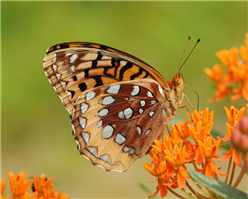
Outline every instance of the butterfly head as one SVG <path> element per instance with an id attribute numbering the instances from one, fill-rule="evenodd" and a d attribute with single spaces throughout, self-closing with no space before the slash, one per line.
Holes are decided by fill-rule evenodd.
<path id="1" fill-rule="evenodd" d="M 182 76 L 180 72 L 177 76 L 173 76 L 172 84 L 173 86 L 172 88 L 175 96 L 177 100 L 178 98 L 179 100 L 181 93 L 182 89 L 183 91 L 184 85 L 184 81 Z"/>
<path id="2" fill-rule="evenodd" d="M 183 89 L 184 85 L 184 81 L 182 76 L 180 72 L 178 75 L 173 77 L 172 84 L 173 82 L 174 87 L 181 88 L 181 91 Z"/>

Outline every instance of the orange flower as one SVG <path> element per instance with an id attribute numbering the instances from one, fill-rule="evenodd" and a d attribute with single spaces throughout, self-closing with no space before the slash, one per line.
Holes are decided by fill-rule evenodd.
<path id="1" fill-rule="evenodd" d="M 44 194 L 45 192 L 49 193 L 53 185 L 51 182 L 52 182 L 53 178 L 51 178 L 47 180 L 45 176 L 45 174 L 42 174 L 39 180 L 35 175 L 33 175 L 34 183 L 34 188 L 35 192 L 39 192 L 38 193 L 39 198 L 41 196 L 43 196 L 44 198 Z"/>
<path id="2" fill-rule="evenodd" d="M 195 110 L 193 114 L 191 116 L 193 120 L 193 126 L 192 126 L 188 124 L 189 132 L 192 138 L 195 142 L 196 143 L 195 148 L 195 163 L 199 165 L 203 163 L 203 155 L 198 145 L 198 140 L 204 141 L 208 136 L 211 136 L 211 134 L 210 134 L 213 123 L 213 116 L 214 112 L 212 110 L 209 114 L 208 111 L 209 111 L 207 107 L 204 111 L 200 112 L 199 112 Z M 214 140 L 212 137 L 211 138 Z"/>
<path id="3" fill-rule="evenodd" d="M 229 50 L 222 50 L 216 53 L 216 55 L 224 64 L 227 68 L 227 72 L 223 79 L 222 74 L 222 70 L 221 66 L 215 64 L 212 70 L 207 68 L 203 71 L 208 75 L 210 79 L 216 83 L 216 91 L 215 98 L 208 101 L 210 102 L 222 100 L 224 96 L 229 96 L 227 95 L 235 94 L 229 99 L 234 100 L 238 99 L 242 96 L 244 100 L 248 101 L 248 68 L 247 64 L 248 58 L 248 50 L 247 46 L 248 40 L 248 34 L 246 34 L 245 42 L 246 46 L 242 46 L 239 51 L 235 46 Z M 239 54 L 240 54 L 243 60 L 238 60 Z"/>
<path id="4" fill-rule="evenodd" d="M 212 178 L 214 177 L 214 172 L 219 175 L 223 176 L 227 176 L 226 175 L 221 173 L 216 167 L 214 161 L 216 159 L 217 159 L 216 153 L 217 153 L 220 142 L 220 140 L 216 141 L 213 145 L 213 140 L 209 137 L 203 142 L 199 140 L 198 141 L 199 147 L 205 159 L 205 163 L 202 170 L 202 173 Z"/>
<path id="5" fill-rule="evenodd" d="M 173 147 L 172 145 L 172 141 L 171 137 L 169 137 L 166 135 L 165 135 L 163 140 L 165 141 L 161 142 L 159 140 L 155 139 L 154 142 L 155 145 L 152 145 L 152 147 L 156 150 L 160 157 L 162 153 L 162 151 L 167 150 L 172 151 Z"/>
<path id="6" fill-rule="evenodd" d="M 182 142 L 182 141 L 179 136 L 176 136 L 178 135 L 171 130 L 169 133 L 170 134 L 171 142 L 173 146 L 177 145 L 180 146 Z"/>
<path id="7" fill-rule="evenodd" d="M 191 121 L 189 120 L 187 121 L 183 124 L 180 120 L 178 125 L 171 125 L 171 126 L 178 137 L 185 142 L 188 141 L 188 138 L 190 134 L 188 126 L 188 123 L 189 125 Z"/>
<path id="8" fill-rule="evenodd" d="M 165 154 L 168 162 L 173 166 L 176 171 L 178 183 L 178 187 L 181 189 L 185 186 L 186 182 L 185 176 L 186 177 L 190 179 L 192 179 L 191 178 L 188 173 L 184 166 L 185 162 L 185 147 L 182 147 L 181 152 L 179 149 L 177 145 L 175 145 L 174 148 L 174 157 L 173 154 L 171 152 L 167 151 L 165 151 Z"/>
<path id="9" fill-rule="evenodd" d="M 58 194 L 53 187 L 50 194 L 50 198 L 55 199 L 67 199 L 67 194 L 65 194 L 62 192 Z M 46 198 L 45 196 L 44 198 Z"/>
<path id="10" fill-rule="evenodd" d="M 19 175 L 15 175 L 11 172 L 9 172 L 8 176 L 10 183 L 12 195 L 12 199 L 67 199 L 67 194 L 61 193 L 57 194 L 54 188 L 51 191 L 53 184 L 51 183 L 52 179 L 51 177 L 48 181 L 43 173 L 40 178 L 39 180 L 36 176 L 33 176 L 34 181 L 34 185 L 33 189 L 34 193 L 35 194 L 31 195 L 28 193 L 30 186 L 31 181 L 30 179 L 26 181 L 25 180 L 27 176 L 27 174 L 24 175 L 24 173 L 20 171 Z M 4 179 L 1 179 L 1 190 L 0 199 L 3 199 L 3 195 L 4 190 L 6 185 Z M 10 196 L 6 196 L 4 199 L 8 199 L 9 197 Z"/>
<path id="11" fill-rule="evenodd" d="M 217 83 L 222 81 L 223 77 L 223 67 L 217 64 L 214 65 L 212 70 L 208 68 L 205 68 L 204 71 L 208 76 L 211 80 Z"/>
<path id="12" fill-rule="evenodd" d="M 31 180 L 24 181 L 26 180 L 27 174 L 25 174 L 25 176 L 23 172 L 18 173 L 20 174 L 15 176 L 12 172 L 9 172 L 8 176 L 10 183 L 11 188 L 12 196 L 13 199 L 24 199 L 24 196 L 25 192 L 28 192 L 31 182 Z"/>
<path id="13" fill-rule="evenodd" d="M 207 134 L 211 134 L 210 133 L 213 123 L 213 116 L 214 112 L 212 111 L 209 113 L 208 114 L 209 110 L 207 107 L 205 110 L 200 112 L 196 110 L 194 112 L 191 116 L 193 120 L 193 124 L 196 129 L 197 129 L 198 122 L 200 121 L 202 126 L 206 126 L 208 127 L 207 130 Z"/>
<path id="14" fill-rule="evenodd" d="M 38 196 L 38 192 L 35 192 L 33 196 L 26 192 L 24 196 L 24 199 L 43 199 L 43 196 L 39 197 Z M 47 198 L 46 197 L 46 199 L 47 199 Z"/>
<path id="15" fill-rule="evenodd" d="M 175 184 L 175 179 L 171 182 L 169 181 L 171 178 L 174 172 L 173 171 L 173 167 L 169 164 L 164 162 L 164 156 L 160 161 L 160 157 L 153 151 L 150 151 L 149 155 L 152 157 L 152 162 L 151 164 L 145 163 L 143 163 L 144 167 L 149 173 L 158 178 L 154 181 L 158 181 L 158 185 L 156 188 L 156 192 L 152 195 L 147 198 L 149 198 L 154 196 L 158 194 L 159 190 L 160 192 L 161 197 L 167 196 L 167 186 L 171 186 L 171 185 Z M 155 182 L 153 181 L 148 181 L 151 182 Z"/>
<path id="16" fill-rule="evenodd" d="M 1 190 L 0 195 L 0 199 L 8 199 L 9 197 L 9 195 L 7 195 L 7 196 L 3 198 L 4 190 L 6 186 L 6 184 L 3 178 L 2 177 L 0 184 L 1 182 L 1 188 L 0 192 Z"/>
<path id="17" fill-rule="evenodd" d="M 232 65 L 236 65 L 236 64 L 238 60 L 238 49 L 234 47 L 229 50 L 222 50 L 218 52 L 216 52 L 216 56 L 221 60 L 224 65 L 228 67 Z"/>
<path id="18" fill-rule="evenodd" d="M 227 115 L 228 120 L 230 124 L 226 123 L 227 128 L 228 132 L 226 136 L 223 138 L 217 137 L 223 141 L 227 141 L 231 139 L 232 135 L 232 133 L 234 129 L 241 120 L 243 118 L 246 108 L 244 107 L 239 110 L 238 110 L 233 106 L 231 106 L 230 111 L 228 108 L 224 107 Z M 228 153 L 222 153 L 226 156 L 225 157 L 217 161 L 225 161 L 232 157 L 234 162 L 237 166 L 240 166 L 241 162 L 241 156 L 231 145 L 231 147 Z"/>
<path id="19" fill-rule="evenodd" d="M 245 112 L 245 107 L 242 108 L 238 111 L 233 105 L 232 107 L 231 105 L 230 110 L 228 108 L 224 107 L 229 123 L 234 127 L 238 124 L 238 122 L 242 119 Z"/>
<path id="20" fill-rule="evenodd" d="M 2 198 L 3 196 L 4 190 L 6 186 L 6 184 L 3 178 L 1 180 L 1 191 L 0 194 Z"/>
<path id="21" fill-rule="evenodd" d="M 183 142 L 182 147 L 186 146 L 185 147 L 185 154 L 186 160 L 184 161 L 188 162 L 192 161 L 194 157 L 194 148 L 190 141 L 188 141 L 188 138 L 190 134 L 190 130 L 188 125 L 189 125 L 191 121 L 189 120 L 184 123 L 184 125 L 180 120 L 179 125 L 171 125 L 175 133 Z M 179 142 L 177 145 L 180 146 Z"/>

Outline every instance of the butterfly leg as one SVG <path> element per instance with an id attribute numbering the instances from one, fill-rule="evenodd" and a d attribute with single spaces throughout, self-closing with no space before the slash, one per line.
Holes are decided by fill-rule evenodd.
<path id="1" fill-rule="evenodd" d="M 186 99 L 189 103 L 192 109 L 195 110 L 195 109 L 190 101 L 186 95 L 187 94 L 182 93 L 182 97 L 180 103 L 181 104 L 185 96 Z M 193 118 L 192 118 L 191 114 L 187 105 L 180 105 L 179 108 L 186 108 L 187 109 L 187 113 L 188 112 L 192 122 L 193 122 Z"/>
<path id="2" fill-rule="evenodd" d="M 188 98 L 185 93 L 182 93 L 182 97 L 179 103 L 180 104 L 181 104 L 185 96 L 186 99 L 189 103 L 192 109 L 195 110 L 195 109 L 192 104 Z M 179 106 L 179 108 L 182 108 L 182 106 Z M 184 105 L 183 106 L 184 108 Z M 188 109 L 188 108 L 187 107 L 187 109 Z M 188 111 L 189 113 L 189 110 Z"/>

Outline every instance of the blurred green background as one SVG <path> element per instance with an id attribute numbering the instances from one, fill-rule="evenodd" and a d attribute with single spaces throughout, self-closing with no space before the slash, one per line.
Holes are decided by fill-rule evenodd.
<path id="1" fill-rule="evenodd" d="M 171 80 L 177 69 L 178 64 L 188 37 L 192 38 L 186 53 L 188 53 L 198 38 L 202 39 L 194 52 L 181 71 L 187 84 L 200 94 L 200 111 L 207 107 L 215 111 L 214 118 L 214 128 L 223 135 L 227 133 L 225 124 L 227 121 L 223 106 L 231 107 L 227 99 L 217 103 L 207 104 L 206 100 L 213 97 L 215 92 L 210 81 L 203 71 L 207 67 L 212 68 L 214 63 L 220 63 L 214 52 L 224 49 L 229 49 L 234 46 L 239 47 L 243 45 L 244 35 L 247 31 L 247 2 L 164 2 L 1 2 L 1 24 L 2 60 L 1 125 L 1 174 L 7 181 L 7 173 L 11 171 L 16 174 L 23 170 L 30 177 L 34 174 L 39 176 L 44 172 L 48 178 L 53 177 L 57 192 L 66 192 L 70 198 L 144 198 L 149 196 L 139 188 L 138 184 L 142 182 L 155 192 L 156 183 L 147 184 L 147 180 L 155 180 L 143 167 L 142 162 L 151 162 L 150 156 L 146 156 L 134 163 L 125 173 L 107 172 L 100 168 L 94 166 L 87 160 L 79 155 L 75 142 L 71 134 L 72 130 L 68 114 L 47 79 L 43 71 L 43 58 L 48 47 L 57 43 L 71 41 L 85 41 L 103 44 L 116 48 L 134 55 L 148 63 L 158 70 L 166 80 Z M 197 101 L 196 95 L 186 87 L 184 91 L 195 106 Z M 179 110 L 174 122 L 187 119 L 186 110 Z M 239 187 L 242 191 L 247 191 L 247 179 L 245 178 Z M 10 194 L 8 180 L 4 195 Z M 167 198 L 174 198 L 171 194 Z"/>

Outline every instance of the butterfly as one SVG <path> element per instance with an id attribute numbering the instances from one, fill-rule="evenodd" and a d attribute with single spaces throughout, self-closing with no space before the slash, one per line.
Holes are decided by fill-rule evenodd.
<path id="1" fill-rule="evenodd" d="M 136 159 L 144 156 L 149 150 L 154 141 L 160 134 L 163 129 L 163 125 L 174 117 L 180 105 L 181 92 L 184 86 L 184 82 L 180 73 L 173 77 L 171 81 L 165 81 L 163 77 L 152 67 L 143 61 L 129 54 L 113 48 L 100 44 L 85 42 L 68 42 L 54 45 L 47 49 L 44 60 L 43 67 L 46 75 L 70 115 L 73 131 L 73 135 L 76 141 L 79 152 L 92 162 L 108 171 L 125 171 Z"/>

